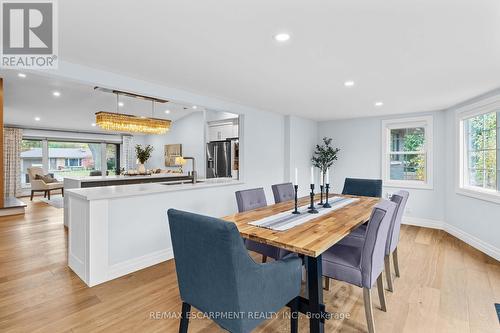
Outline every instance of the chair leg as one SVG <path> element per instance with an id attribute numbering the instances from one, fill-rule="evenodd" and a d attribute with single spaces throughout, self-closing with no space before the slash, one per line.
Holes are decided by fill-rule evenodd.
<path id="1" fill-rule="evenodd" d="M 64 196 L 64 188 L 61 188 L 61 192 L 63 198 Z"/>
<path id="2" fill-rule="evenodd" d="M 383 274 L 381 273 L 377 279 L 377 288 L 380 302 L 381 308 L 382 311 L 387 312 L 387 308 L 385 296 L 385 292 L 383 280 Z"/>
<path id="3" fill-rule="evenodd" d="M 298 333 L 298 327 L 299 307 L 299 297 L 297 297 L 289 303 L 290 308 L 291 312 L 290 314 L 291 322 L 290 321 L 291 328 L 290 332 L 293 333 Z"/>
<path id="4" fill-rule="evenodd" d="M 324 278 L 325 282 L 324 281 L 325 285 L 324 289 L 328 291 L 329 291 L 330 285 L 330 278 L 325 276 Z"/>
<path id="5" fill-rule="evenodd" d="M 262 263 L 266 263 L 267 261 L 267 257 L 268 256 L 264 255 L 262 257 Z"/>
<path id="6" fill-rule="evenodd" d="M 375 333 L 375 328 L 373 316 L 372 302 L 371 297 L 371 289 L 367 288 L 363 288 L 363 294 L 365 311 L 368 329 L 368 333 Z"/>
<path id="7" fill-rule="evenodd" d="M 397 247 L 396 247 L 392 254 L 394 263 L 394 268 L 396 277 L 400 277 L 399 265 L 398 258 L 398 254 Z"/>
<path id="8" fill-rule="evenodd" d="M 191 309 L 191 305 L 184 302 L 183 301 L 182 306 L 181 320 L 179 328 L 179 333 L 186 333 L 188 332 L 189 318 L 188 313 L 189 313 Z"/>
<path id="9" fill-rule="evenodd" d="M 386 255 L 384 259 L 385 267 L 385 273 L 387 281 L 388 289 L 391 293 L 394 290 L 393 285 L 391 269 L 390 260 L 390 255 Z"/>
<path id="10" fill-rule="evenodd" d="M 44 191 L 44 198 L 48 197 L 47 196 L 47 191 Z"/>
<path id="11" fill-rule="evenodd" d="M 34 195 L 34 191 L 32 190 L 31 192 L 30 201 L 33 201 Z"/>
<path id="12" fill-rule="evenodd" d="M 47 192 L 48 196 L 47 194 L 48 198 L 49 202 L 51 199 L 51 193 L 49 189 Z"/>

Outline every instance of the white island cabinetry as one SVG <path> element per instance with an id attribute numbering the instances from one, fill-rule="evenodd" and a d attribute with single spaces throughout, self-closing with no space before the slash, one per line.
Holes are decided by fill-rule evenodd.
<path id="1" fill-rule="evenodd" d="M 215 179 L 196 184 L 168 185 L 158 183 L 75 189 L 66 191 L 67 203 L 65 208 L 68 219 L 68 265 L 88 286 L 93 286 L 173 258 L 173 254 L 167 217 L 167 209 L 174 208 L 214 216 L 222 216 L 234 213 L 235 206 L 234 191 L 241 189 L 241 182 L 229 179 Z"/>

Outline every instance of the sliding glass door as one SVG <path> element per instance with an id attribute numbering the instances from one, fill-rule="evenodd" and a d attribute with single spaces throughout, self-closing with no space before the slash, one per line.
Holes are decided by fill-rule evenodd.
<path id="1" fill-rule="evenodd" d="M 23 139 L 22 144 L 20 166 L 21 164 L 21 188 L 29 188 L 30 186 L 28 174 L 28 168 L 35 167 L 43 168 L 43 163 L 42 140 Z"/>
<path id="2" fill-rule="evenodd" d="M 37 139 L 25 138 L 22 143 L 21 162 L 21 180 L 22 188 L 26 189 L 30 189 L 29 179 L 27 169 L 33 167 L 40 167 L 59 181 L 63 181 L 65 177 L 78 177 L 102 175 L 106 170 L 109 175 L 115 175 L 120 166 L 120 144 L 95 142 L 84 142 Z"/>
<path id="3" fill-rule="evenodd" d="M 97 171 L 101 171 L 102 167 L 101 160 L 102 156 L 101 147 L 101 143 L 66 142 L 56 141 L 49 141 L 48 143 L 49 173 L 53 174 L 58 181 L 62 181 L 66 177 L 79 177 L 88 176 L 92 174 L 95 175 Z"/>

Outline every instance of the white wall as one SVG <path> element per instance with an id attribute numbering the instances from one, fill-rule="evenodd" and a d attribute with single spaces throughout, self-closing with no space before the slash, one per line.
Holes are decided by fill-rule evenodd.
<path id="1" fill-rule="evenodd" d="M 205 121 L 203 111 L 192 113 L 172 123 L 170 130 L 165 135 L 147 135 L 143 144 L 153 145 L 154 149 L 151 157 L 147 164 L 147 168 L 160 168 L 165 169 L 164 149 L 164 145 L 169 144 L 182 144 L 182 148 L 183 156 L 196 158 L 196 167 L 199 177 L 205 177 L 205 156 L 205 142 Z M 183 170 L 185 172 L 192 171 L 192 163 L 188 160 Z"/>
<path id="2" fill-rule="evenodd" d="M 458 178 L 456 166 L 458 162 L 457 149 L 458 143 L 456 137 L 457 130 L 455 116 L 458 108 L 470 104 L 477 102 L 490 97 L 497 96 L 500 98 L 500 90 L 496 90 L 465 102 L 451 108 L 446 111 L 446 122 L 447 126 L 446 137 L 446 155 L 447 163 L 446 184 L 447 182 L 445 208 L 446 206 L 446 222 L 460 231 L 477 238 L 480 243 L 483 242 L 485 247 L 491 246 L 493 251 L 500 251 L 500 204 L 481 200 L 455 193 L 455 185 Z"/>
<path id="3" fill-rule="evenodd" d="M 319 138 L 328 137 L 333 138 L 333 145 L 341 149 L 332 171 L 333 176 L 332 180 L 334 192 L 342 192 L 345 177 L 364 178 L 381 178 L 382 149 L 382 120 L 409 117 L 413 117 L 417 115 L 432 115 L 434 120 L 434 131 L 433 135 L 434 149 L 433 167 L 434 171 L 434 182 L 432 190 L 422 189 L 409 189 L 411 197 L 407 207 L 407 216 L 436 221 L 438 223 L 444 221 L 445 217 L 444 197 L 445 191 L 445 160 L 444 156 L 445 146 L 445 114 L 441 111 L 436 112 L 386 117 L 359 118 L 345 120 L 324 122 L 319 125 Z M 396 191 L 400 188 L 383 187 L 383 196 Z"/>
<path id="4" fill-rule="evenodd" d="M 87 84 L 133 92 L 150 96 L 178 101 L 182 101 L 210 109 L 234 113 L 242 116 L 240 132 L 242 136 L 240 143 L 240 163 L 242 167 L 241 179 L 245 184 L 237 188 L 264 187 L 269 202 L 272 202 L 272 196 L 271 185 L 285 180 L 284 173 L 285 166 L 284 157 L 284 128 L 285 116 L 280 114 L 257 109 L 226 101 L 148 82 L 105 71 L 63 61 L 59 61 L 59 70 L 52 70 L 44 72 L 37 72 L 37 74 L 51 76 Z M 234 197 L 234 188 L 225 188 L 226 193 L 221 193 L 221 198 Z M 236 205 L 235 200 L 231 202 L 236 212 Z"/>
<path id="5" fill-rule="evenodd" d="M 319 124 L 319 132 L 318 143 L 323 136 L 333 137 L 334 146 L 341 148 L 338 161 L 334 164 L 332 184 L 335 192 L 341 192 L 345 177 L 372 178 L 381 178 L 381 152 L 382 120 L 417 116 L 422 115 L 432 115 L 434 120 L 433 147 L 433 173 L 434 182 L 432 190 L 420 189 L 407 189 L 410 193 L 405 219 L 407 223 L 443 229 L 493 257 L 500 258 L 500 204 L 484 201 L 455 193 L 457 156 L 456 155 L 457 147 L 455 114 L 458 107 L 496 95 L 500 96 L 500 89 L 446 110 L 426 113 L 399 115 L 387 117 L 360 118 L 325 122 Z M 384 187 L 384 196 L 398 190 L 398 188 Z"/>
<path id="6" fill-rule="evenodd" d="M 284 153 L 285 163 L 285 181 L 294 182 L 295 174 L 295 168 L 298 169 L 299 190 L 298 192 L 299 196 L 305 196 L 309 194 L 310 190 L 310 168 L 312 164 L 311 159 L 316 145 L 318 141 L 318 123 L 314 121 L 294 116 L 287 116 L 285 119 L 285 149 Z M 319 171 L 316 169 L 316 183 L 319 184 Z"/>

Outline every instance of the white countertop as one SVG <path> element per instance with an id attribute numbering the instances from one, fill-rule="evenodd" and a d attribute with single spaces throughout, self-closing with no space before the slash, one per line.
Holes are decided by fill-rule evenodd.
<path id="1" fill-rule="evenodd" d="M 162 174 L 143 175 L 131 176 L 118 175 L 102 176 L 96 176 L 74 177 L 65 177 L 65 179 L 74 180 L 72 181 L 91 182 L 115 181 L 141 179 L 167 178 L 172 177 L 172 178 L 179 177 L 188 177 L 187 173 L 164 173 Z"/>
<path id="2" fill-rule="evenodd" d="M 131 185 L 109 186 L 88 188 L 72 189 L 64 191 L 70 196 L 75 196 L 87 200 L 97 200 L 118 198 L 125 197 L 140 196 L 167 192 L 193 190 L 213 187 L 228 186 L 242 184 L 244 183 L 242 181 L 229 178 L 213 178 L 215 179 L 198 180 L 202 182 L 195 184 L 189 183 L 174 185 L 165 185 L 165 183 L 154 183 Z M 99 179 L 103 177 L 95 177 Z"/>

